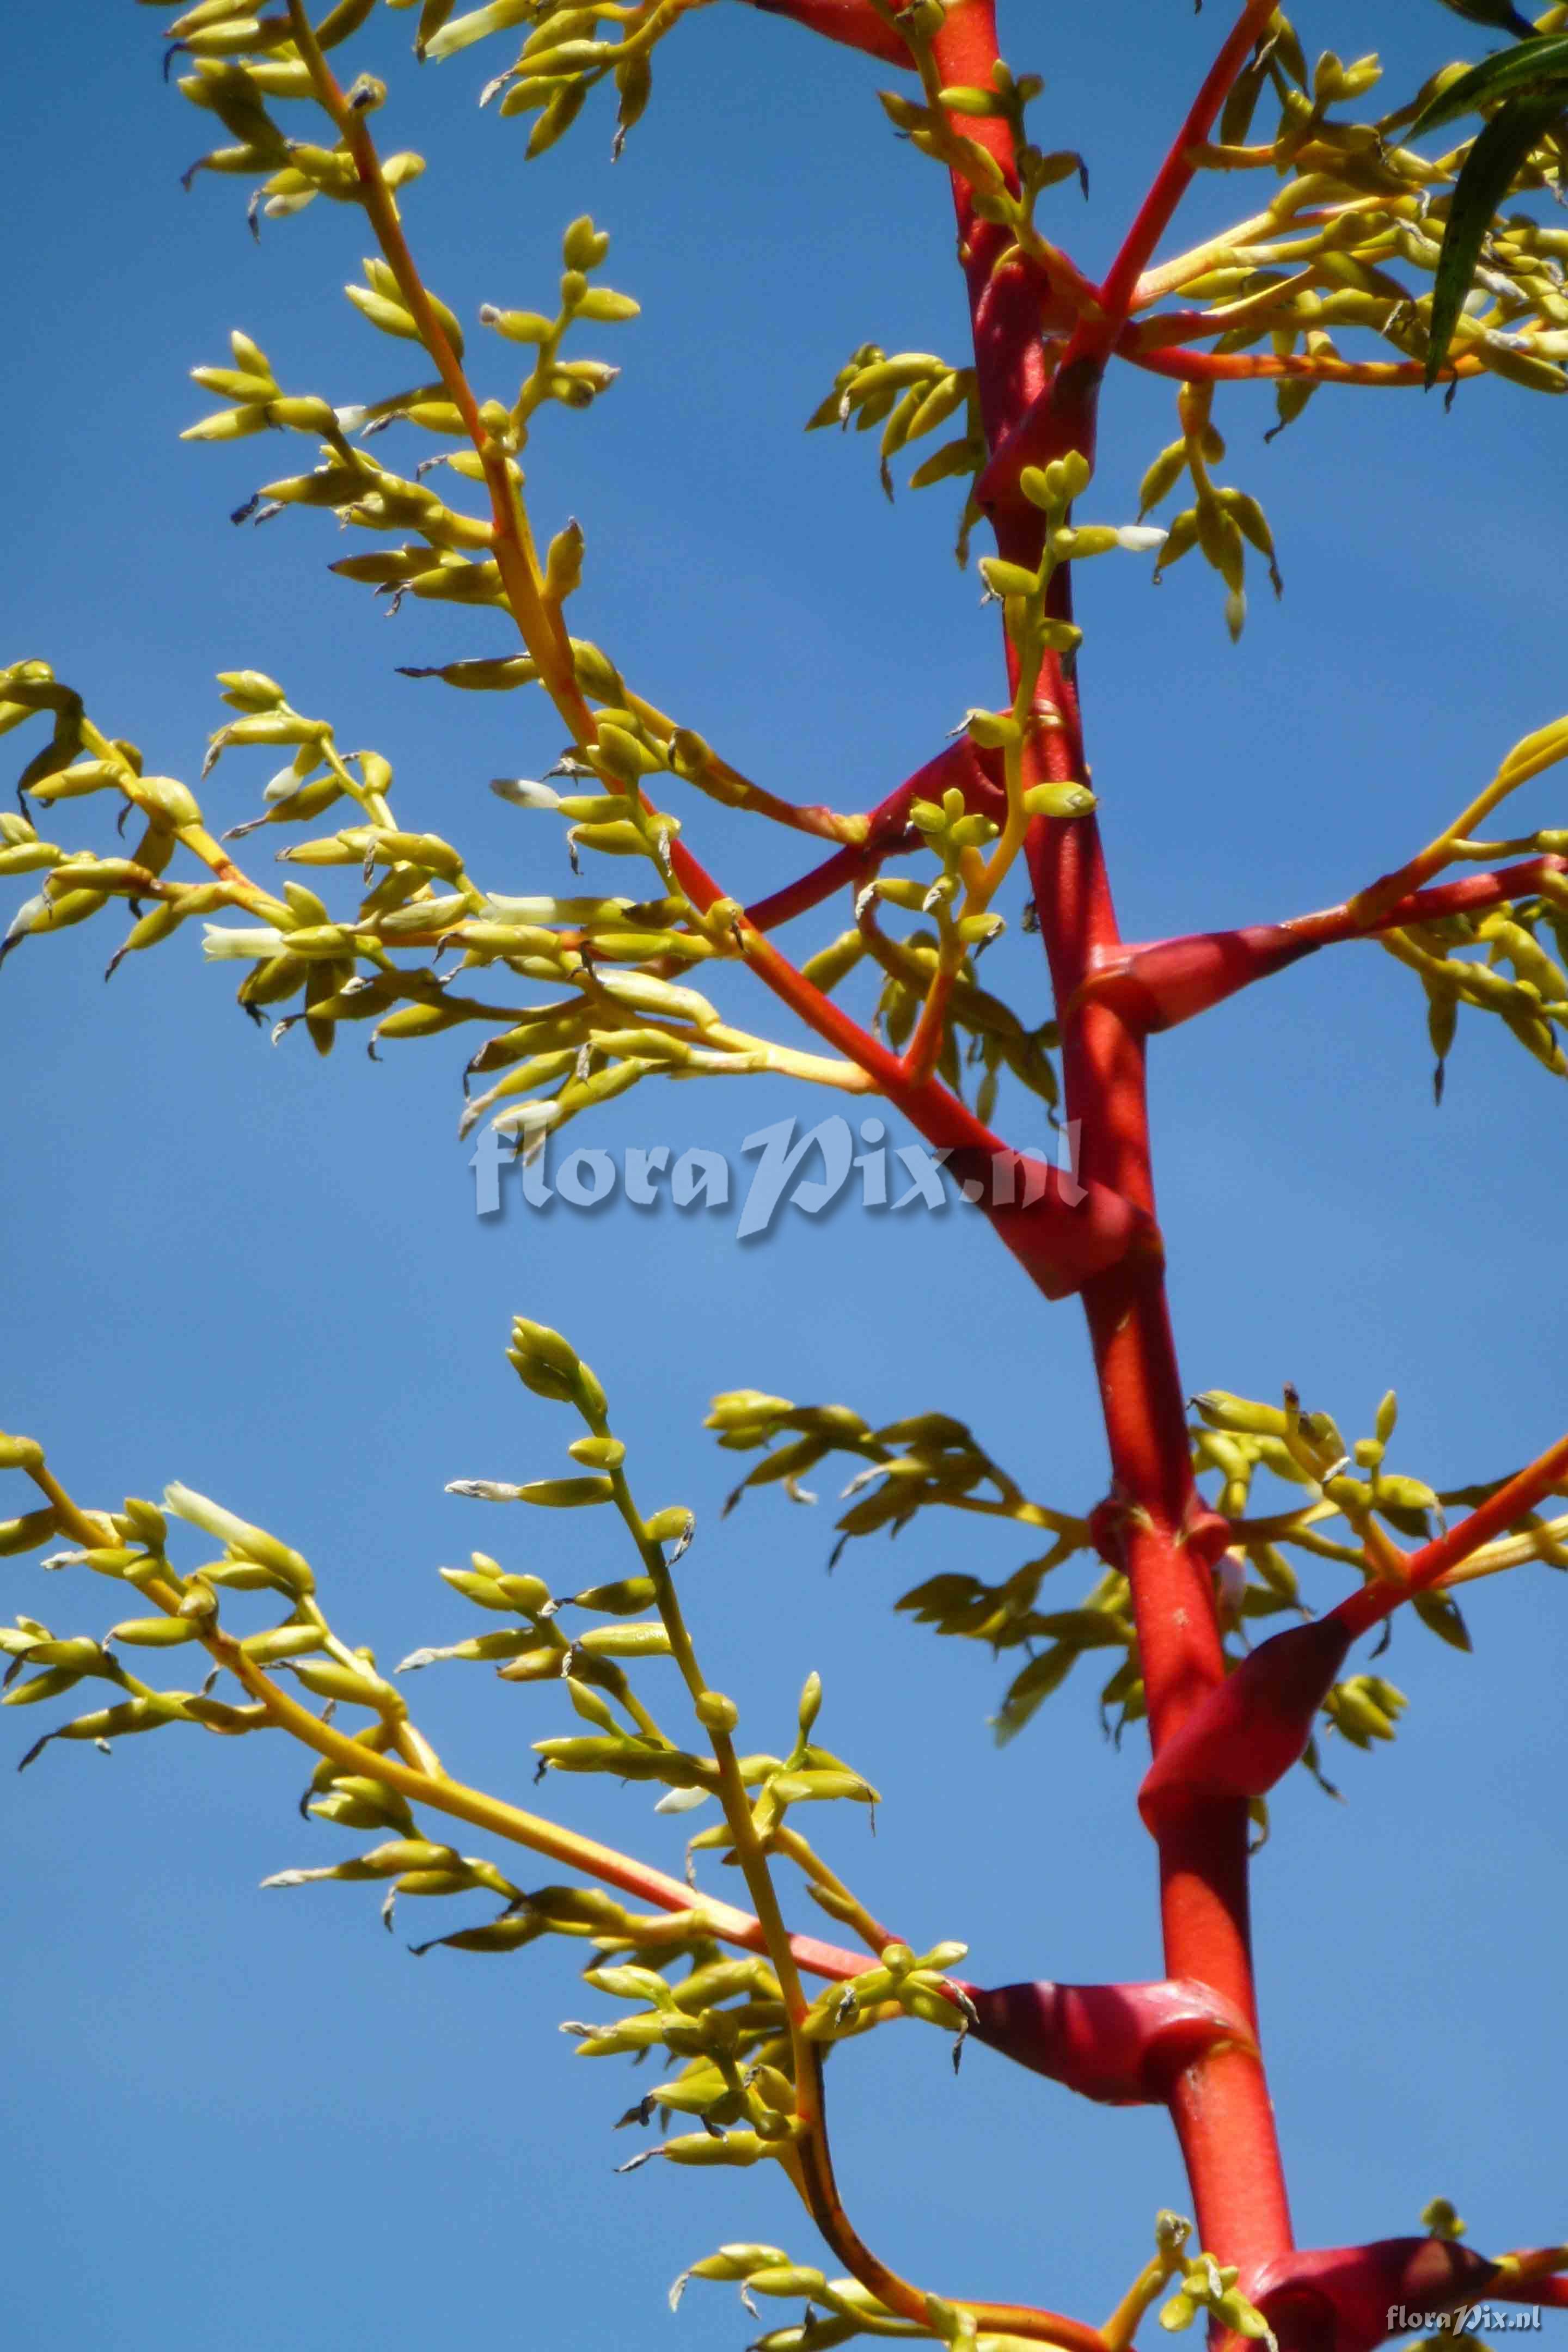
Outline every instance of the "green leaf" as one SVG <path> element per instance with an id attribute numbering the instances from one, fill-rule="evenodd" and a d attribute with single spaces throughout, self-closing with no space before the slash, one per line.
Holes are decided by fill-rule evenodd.
<path id="1" fill-rule="evenodd" d="M 1440 1591 L 1429 1591 L 1415 1596 L 1414 1608 L 1421 1622 L 1452 1646 L 1466 1653 L 1473 1647 L 1461 1611 L 1449 1595 Z"/>
<path id="2" fill-rule="evenodd" d="M 1454 13 L 1470 21 L 1513 31 L 1522 38 L 1532 37 L 1535 32 L 1534 25 L 1511 5 L 1511 0 L 1443 0 L 1443 4 Z"/>
<path id="3" fill-rule="evenodd" d="M 1010 1685 L 993 1727 L 997 1746 L 1005 1746 L 1023 1728 L 1041 1704 L 1062 1684 L 1080 1653 L 1069 1643 L 1060 1643 L 1037 1655 Z"/>
<path id="4" fill-rule="evenodd" d="M 1491 119 L 1475 141 L 1456 184 L 1435 278 L 1425 377 L 1428 389 L 1436 381 L 1447 357 L 1449 343 L 1473 281 L 1482 247 L 1499 206 L 1521 166 L 1545 131 L 1558 119 L 1568 98 L 1567 79 L 1553 97 L 1514 98 Z"/>
<path id="5" fill-rule="evenodd" d="M 1568 35 L 1523 40 L 1512 49 L 1493 55 L 1464 73 L 1427 104 L 1410 125 L 1406 137 L 1416 137 L 1485 105 L 1517 97 L 1546 96 L 1560 89 L 1559 106 L 1568 100 Z"/>

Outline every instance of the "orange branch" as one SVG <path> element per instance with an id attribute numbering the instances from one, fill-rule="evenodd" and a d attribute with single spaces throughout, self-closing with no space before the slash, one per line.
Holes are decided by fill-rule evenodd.
<path id="1" fill-rule="evenodd" d="M 1349 1631 L 1352 1639 L 1385 1619 L 1401 1602 L 1437 1584 L 1443 1576 L 1498 1535 L 1531 1513 L 1547 1495 L 1558 1491 L 1568 1477 L 1568 1438 L 1566 1434 L 1447 1533 L 1411 1554 L 1403 1556 L 1399 1582 L 1379 1580 L 1347 1597 L 1331 1613 L 1332 1619 Z"/>
<path id="2" fill-rule="evenodd" d="M 1148 372 L 1190 383 L 1293 380 L 1386 388 L 1425 384 L 1424 362 L 1417 361 L 1404 362 L 1356 362 L 1297 353 L 1276 354 L 1205 352 L 1185 347 L 1159 351 L 1142 350 L 1118 345 L 1118 353 Z M 1446 364 L 1437 380 L 1448 383 L 1486 373 L 1479 360 L 1462 358 Z"/>

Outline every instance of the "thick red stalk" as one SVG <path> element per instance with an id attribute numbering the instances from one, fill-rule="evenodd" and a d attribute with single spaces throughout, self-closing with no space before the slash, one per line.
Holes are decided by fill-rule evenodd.
<path id="1" fill-rule="evenodd" d="M 1206 1549 L 1186 1539 L 1197 1514 L 1184 1401 L 1166 1303 L 1162 1254 L 1152 1250 L 1112 1266 L 1082 1286 L 1102 1400 L 1122 1559 L 1130 1574 L 1155 1755 L 1225 1674 Z M 1092 817 L 1034 824 L 1026 848 L 1058 1006 L 1063 1010 L 1063 1070 L 1068 1119 L 1079 1121 L 1079 1172 L 1154 1217 L 1142 1041 L 1111 1005 L 1074 1002 L 1094 965 L 1121 943 L 1097 824 Z M 979 399 L 992 457 L 978 488 L 1005 558 L 1037 563 L 1045 520 L 1019 494 L 1019 469 L 1076 447 L 1091 457 L 1098 381 L 1114 334 L 1082 326 L 1050 383 L 1024 271 L 993 274 L 995 235 L 973 218 L 966 187 L 954 181 L 961 245 L 971 301 Z M 1184 2156 L 1204 2245 L 1251 2271 L 1290 2248 L 1289 2212 L 1266 2079 L 1256 2048 L 1235 2042 L 1200 2051 L 1170 2085 L 1170 2107 Z M 1255 2028 L 1247 1901 L 1247 1822 L 1245 1798 L 1204 1798 L 1162 1822 L 1158 1831 L 1166 1974 L 1205 1985 Z M 1192 174 L 1184 148 L 1205 132 L 1269 7 L 1255 0 L 1233 34 L 1123 247 L 1112 280 L 1135 279 Z M 938 35 L 934 54 L 944 82 L 985 86 L 996 53 L 990 0 L 967 0 Z M 1051 661 L 1040 685 L 1067 724 L 1034 740 L 1039 770 L 1053 777 L 1083 773 L 1076 679 Z M 966 121 L 1005 165 L 1013 164 L 1005 124 Z M 1064 570 L 1056 608 L 1068 610 Z"/>

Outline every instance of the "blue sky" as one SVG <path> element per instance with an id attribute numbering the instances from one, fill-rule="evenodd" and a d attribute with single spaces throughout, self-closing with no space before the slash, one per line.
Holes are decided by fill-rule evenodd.
<path id="1" fill-rule="evenodd" d="M 854 1547 L 832 1580 L 828 1507 L 795 1510 L 774 1490 L 720 1523 L 733 1467 L 699 1427 L 710 1393 L 750 1384 L 874 1421 L 935 1406 L 969 1420 L 1039 1499 L 1079 1509 L 1100 1494 L 1101 1444 L 1072 1307 L 1044 1310 L 988 1234 L 945 1219 L 785 1215 L 766 1241 L 738 1245 L 729 1220 L 473 1211 L 452 1040 L 318 1063 L 300 1034 L 271 1052 L 187 938 L 124 967 L 106 993 L 108 919 L 29 946 L 0 975 L 6 1078 L 1 1423 L 43 1438 L 84 1497 L 109 1503 L 178 1476 L 285 1534 L 314 1561 L 340 1632 L 398 1655 L 475 1630 L 433 1570 L 486 1544 L 563 1589 L 623 1570 L 592 1515 L 515 1524 L 443 1493 L 465 1474 L 525 1478 L 561 1466 L 562 1429 L 502 1357 L 510 1315 L 570 1331 L 608 1386 L 640 1495 L 689 1503 L 700 1538 L 681 1572 L 710 1675 L 766 1747 L 787 1736 L 795 1691 L 813 1665 L 827 1687 L 822 1734 L 879 1782 L 875 1844 L 858 1813 L 823 1843 L 917 1945 L 960 1936 L 976 1979 L 1136 1978 L 1159 1972 L 1152 1852 L 1132 1811 L 1138 1741 L 1104 1751 L 1084 1675 L 1000 1755 L 987 1727 L 1002 1670 L 889 1613 L 896 1594 L 939 1568 L 1005 1574 L 1027 1540 L 918 1522 L 890 1558 Z M 16 2343 L 187 2352 L 217 2326 L 247 2352 L 415 2340 L 653 2341 L 696 2352 L 750 2332 L 723 2291 L 659 2299 L 668 2279 L 721 2240 L 757 2237 L 812 2259 L 812 2233 L 758 2173 L 635 2174 L 607 2126 L 641 2085 L 619 2063 L 590 2074 L 553 2030 L 584 2004 L 564 1948 L 416 1965 L 379 1929 L 368 1889 L 258 1894 L 262 1876 L 352 1842 L 293 1811 L 302 1774 L 282 1744 L 57 1748 L 6 1790 L 12 2126 L 4 2157 Z M 636 681 L 777 790 L 844 806 L 871 803 L 995 694 L 994 620 L 951 557 L 945 488 L 886 506 L 865 442 L 798 429 L 859 341 L 963 355 L 951 225 L 938 173 L 887 137 L 874 93 L 886 70 L 734 5 L 700 16 L 660 54 L 656 100 L 614 170 L 595 108 L 560 150 L 526 170 L 518 126 L 472 111 L 491 50 L 420 73 L 385 16 L 362 38 L 392 85 L 387 142 L 426 152 L 430 172 L 408 198 L 429 281 L 467 318 L 480 300 L 532 307 L 553 285 L 561 226 L 590 209 L 615 238 L 605 276 L 643 300 L 602 408 L 548 419 L 530 454 L 530 493 L 545 528 L 579 516 L 589 537 L 581 625 Z M 241 184 L 179 175 L 203 124 L 159 85 L 154 19 L 128 7 L 54 14 L 13 42 L 4 161 L 11 331 L 0 358 L 10 463 L 5 658 L 44 654 L 150 766 L 192 779 L 220 715 L 213 671 L 250 663 L 395 762 L 406 820 L 452 834 L 494 887 L 568 884 L 559 844 L 485 790 L 493 772 L 538 773 L 558 747 L 531 697 L 458 698 L 393 667 L 506 649 L 497 617 L 410 605 L 395 622 L 327 572 L 330 521 L 288 514 L 260 534 L 226 513 L 282 456 L 180 447 L 203 404 L 184 371 L 243 326 L 295 390 L 372 397 L 402 380 L 339 294 L 365 243 L 346 209 L 248 237 Z M 1324 394 L 1280 441 L 1267 394 L 1221 398 L 1226 474 L 1265 501 L 1288 584 L 1253 599 L 1238 653 L 1194 562 L 1152 593 L 1141 565 L 1108 561 L 1084 583 L 1088 725 L 1123 926 L 1131 937 L 1266 919 L 1339 899 L 1426 839 L 1508 747 L 1561 707 L 1563 409 L 1503 384 L 1421 396 Z M 1463 1024 L 1441 1113 L 1433 1111 L 1423 1007 L 1414 981 L 1369 946 L 1302 966 L 1156 1045 L 1157 1140 L 1184 1372 L 1191 1386 L 1276 1393 L 1291 1378 L 1351 1432 L 1397 1386 L 1399 1463 L 1440 1485 L 1527 1458 L 1563 1427 L 1561 1089 L 1490 1025 Z M 1562 2236 L 1558 1995 L 1566 1637 L 1549 1570 L 1472 1596 L 1475 1657 L 1402 1625 L 1385 1667 L 1413 1705 L 1395 1748 L 1334 1769 L 1349 1803 L 1297 1777 L 1257 1873 L 1259 1980 L 1299 2231 L 1304 2243 L 1414 2229 L 1425 2201 L 1454 2198 L 1485 2248 Z M 1184 2197 L 1163 2118 L 1092 2109 L 973 2052 L 956 2086 L 934 2035 L 882 2034 L 835 2063 L 842 2184 L 863 2235 L 936 2288 L 1107 2309 L 1142 2258 L 1155 2209 Z M 1048 75 L 1041 137 L 1086 150 L 1093 200 L 1058 197 L 1061 236 L 1100 266 L 1220 34 L 1173 0 L 1119 0 L 1004 26 L 1013 64 Z M 416 1687 L 450 1767 L 509 1794 L 526 1787 L 530 1744 L 565 1717 L 541 1694 L 426 1675 Z M 772 1118 L 833 1108 L 766 1080 L 613 1106 L 584 1141 L 673 1140 L 727 1152 Z M 1394 70 L 1480 49 L 1437 9 L 1316 5 L 1300 19 L 1308 52 L 1380 47 Z M 1092 505 L 1130 520 L 1143 467 L 1173 433 L 1170 389 L 1123 373 L 1109 394 Z M 679 1868 L 682 1830 L 646 1793 L 554 1779 L 561 1818 Z M 46 1615 L 58 1632 L 102 1630 L 114 1597 L 5 1563 L 6 1612 Z M 740 896 L 781 874 L 773 840 L 694 810 L 689 835 Z M 221 824 L 254 807 L 270 761 L 226 761 L 205 796 Z M 1033 945 L 1009 940 L 991 967 L 1043 1018 Z M 1046 1136 L 1033 1106 L 1004 1094 L 1002 1122 L 1019 1143 Z M 1517 820 L 1563 822 L 1561 786 L 1532 789 Z M 1193 200 L 1193 230 L 1241 208 L 1225 187 Z"/>

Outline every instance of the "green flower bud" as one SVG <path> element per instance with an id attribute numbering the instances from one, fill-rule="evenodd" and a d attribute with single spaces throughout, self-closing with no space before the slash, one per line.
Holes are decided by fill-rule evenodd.
<path id="1" fill-rule="evenodd" d="M 542 345 L 554 331 L 554 322 L 541 314 L 521 310 L 504 310 L 485 303 L 479 310 L 479 316 L 481 322 L 514 342 L 532 346 Z"/>
<path id="2" fill-rule="evenodd" d="M 592 1627 L 578 1636 L 574 1647 L 592 1657 L 634 1658 L 671 1654 L 669 1635 L 661 1622 L 645 1622 Z"/>
<path id="3" fill-rule="evenodd" d="M 803 2298 L 820 2297 L 825 2292 L 826 2282 L 824 2273 L 809 2266 L 784 2263 L 759 2266 L 748 2274 L 746 2284 L 751 2292 L 783 2298 Z"/>
<path id="4" fill-rule="evenodd" d="M 302 1685 L 318 1696 L 342 1703 L 372 1707 L 379 1712 L 401 1715 L 405 1710 L 402 1695 L 368 1667 L 360 1672 L 331 1660 L 318 1662 L 297 1659 L 290 1662 L 292 1671 Z"/>
<path id="5" fill-rule="evenodd" d="M 563 234 L 562 249 L 563 261 L 568 269 L 582 272 L 591 271 L 601 264 L 607 255 L 610 240 L 608 234 L 596 230 L 590 215 L 584 215 L 573 221 Z"/>
<path id="6" fill-rule="evenodd" d="M 879 1793 L 858 1775 L 847 1769 L 784 1770 L 772 1776 L 768 1784 L 770 1791 L 783 1803 L 845 1799 L 874 1805 L 881 1801 Z"/>
<path id="7" fill-rule="evenodd" d="M 1022 565 L 994 557 L 981 558 L 978 567 L 984 583 L 993 596 L 1005 599 L 1014 596 L 1028 599 L 1037 594 L 1040 584 L 1037 575 Z"/>
<path id="8" fill-rule="evenodd" d="M 605 288 L 594 288 L 587 289 L 574 306 L 575 316 L 579 319 L 602 323 L 621 322 L 638 317 L 641 306 L 634 298 Z"/>
<path id="9" fill-rule="evenodd" d="M 1067 782 L 1057 783 L 1046 782 L 1030 787 L 1024 794 L 1023 805 L 1028 815 L 1061 819 L 1080 817 L 1090 813 L 1097 804 L 1097 797 L 1088 786 L 1080 782 Z"/>
<path id="10" fill-rule="evenodd" d="M 541 1507 L 556 1508 L 578 1508 L 613 1501 L 615 1489 L 610 1479 L 603 1476 L 535 1480 L 516 1489 L 514 1498 Z"/>
<path id="11" fill-rule="evenodd" d="M 1283 1437 L 1289 1426 L 1285 1413 L 1279 1408 L 1254 1402 L 1226 1391 L 1213 1390 L 1195 1395 L 1190 1402 L 1204 1422 L 1211 1428 L 1230 1432 Z"/>
<path id="12" fill-rule="evenodd" d="M 536 1393 L 559 1401 L 572 1400 L 579 1393 L 584 1368 L 574 1349 L 557 1331 L 518 1316 L 512 1322 L 509 1359 L 526 1387 Z"/>
<path id="13" fill-rule="evenodd" d="M 705 2133 L 683 2136 L 664 2143 L 658 2152 L 676 2164 L 687 2166 L 748 2166 L 757 2161 L 766 2151 L 765 2145 L 754 2130 L 734 2130 L 717 2139 Z"/>
<path id="14" fill-rule="evenodd" d="M 177 1646 L 199 1638 L 200 1626 L 183 1613 L 179 1616 L 162 1615 L 152 1618 L 124 1621 L 111 1628 L 104 1636 L 105 1643 L 119 1643 L 139 1647 L 158 1648 Z"/>
<path id="15" fill-rule="evenodd" d="M 58 1518 L 53 1509 L 45 1508 L 16 1517 L 0 1521 L 0 1558 L 16 1556 L 37 1548 L 58 1532 Z"/>
<path id="16" fill-rule="evenodd" d="M 570 1604 L 616 1616 L 628 1616 L 652 1605 L 656 1597 L 656 1585 L 650 1577 L 634 1577 L 590 1588 L 570 1598 Z"/>

